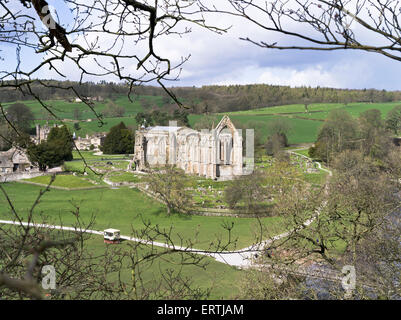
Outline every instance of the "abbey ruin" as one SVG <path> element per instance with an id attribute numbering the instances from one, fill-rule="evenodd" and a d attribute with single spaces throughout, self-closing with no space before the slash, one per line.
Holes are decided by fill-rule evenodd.
<path id="1" fill-rule="evenodd" d="M 204 129 L 200 132 L 187 127 L 171 126 L 164 126 L 146 127 L 142 125 L 136 132 L 134 161 L 136 165 L 136 170 L 145 171 L 150 168 L 161 167 L 167 165 L 174 165 L 182 169 L 189 174 L 194 174 L 214 179 L 219 178 L 230 178 L 245 174 L 243 166 L 243 158 L 242 137 L 231 121 L 228 116 L 224 116 L 217 126 L 211 130 Z"/>

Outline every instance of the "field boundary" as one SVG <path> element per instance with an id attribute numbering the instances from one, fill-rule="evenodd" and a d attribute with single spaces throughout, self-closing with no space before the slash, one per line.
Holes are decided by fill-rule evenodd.
<path id="1" fill-rule="evenodd" d="M 275 217 L 268 214 L 259 213 L 261 214 L 252 214 L 240 213 L 244 211 L 242 210 L 223 209 L 209 208 L 196 207 L 186 212 L 180 212 L 184 214 L 203 216 L 227 217 L 240 218 L 256 218 Z M 153 193 L 143 187 L 143 186 L 137 185 L 133 187 L 136 188 L 148 196 L 161 203 L 164 204 L 166 203 L 158 197 Z"/>
<path id="2" fill-rule="evenodd" d="M 126 186 L 131 187 L 136 187 L 137 183 L 127 182 L 113 182 L 107 179 L 108 178 L 103 178 L 103 182 L 104 182 L 110 186 L 113 187 L 122 187 Z"/>
<path id="3" fill-rule="evenodd" d="M 52 185 L 48 188 L 52 189 L 68 191 L 82 190 L 86 190 L 101 189 L 109 188 L 109 186 L 99 186 L 87 187 L 71 188 L 56 186 L 52 186 Z M 19 180 L 14 182 L 20 183 L 34 185 L 44 187 L 48 187 L 48 186 L 47 184 L 43 184 L 29 181 L 28 181 Z"/>

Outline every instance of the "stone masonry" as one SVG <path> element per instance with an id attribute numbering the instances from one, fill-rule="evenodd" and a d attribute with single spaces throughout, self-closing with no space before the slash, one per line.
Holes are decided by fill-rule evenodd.
<path id="1" fill-rule="evenodd" d="M 134 161 L 136 165 L 136 170 L 142 171 L 146 171 L 150 168 L 162 167 L 166 165 L 174 165 L 182 169 L 187 173 L 202 176 L 213 179 L 222 178 L 227 179 L 244 174 L 243 165 L 242 137 L 231 121 L 228 116 L 224 116 L 217 126 L 211 130 L 203 130 L 200 132 L 187 127 L 169 126 L 158 126 L 145 128 L 143 125 L 136 131 Z"/>

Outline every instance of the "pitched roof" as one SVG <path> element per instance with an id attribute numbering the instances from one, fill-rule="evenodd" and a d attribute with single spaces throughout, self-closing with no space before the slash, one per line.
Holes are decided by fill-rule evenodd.
<path id="1" fill-rule="evenodd" d="M 9 168 L 14 166 L 14 163 L 29 163 L 29 160 L 25 152 L 22 150 L 13 147 L 7 151 L 1 152 L 0 153 L 0 167 L 3 168 Z"/>

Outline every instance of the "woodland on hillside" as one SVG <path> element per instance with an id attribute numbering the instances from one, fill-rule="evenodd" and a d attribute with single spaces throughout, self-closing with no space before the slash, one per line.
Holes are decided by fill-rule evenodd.
<path id="1" fill-rule="evenodd" d="M 315 87 L 295 87 L 261 84 L 247 85 L 211 86 L 195 87 L 174 87 L 170 89 L 189 111 L 196 114 L 213 113 L 255 109 L 263 107 L 300 103 L 307 106 L 312 103 L 340 103 L 347 104 L 353 102 L 388 102 L 401 100 L 401 91 L 391 91 L 371 89 L 342 89 Z M 60 99 L 71 100 L 76 98 L 71 91 L 60 89 L 61 84 L 65 87 L 72 86 L 83 97 L 91 99 L 95 98 L 112 99 L 117 96 L 125 95 L 127 91 L 127 85 L 102 81 L 100 83 L 88 82 L 81 83 L 65 81 L 61 82 L 53 80 L 42 80 L 47 86 L 31 85 L 34 92 L 43 100 L 49 100 Z M 178 107 L 162 88 L 151 86 L 136 86 L 131 95 L 132 100 L 144 95 L 153 96 L 162 96 L 164 106 L 169 109 Z M 31 95 L 25 95 L 20 91 L 13 88 L 3 88 L 0 92 L 0 102 L 10 102 L 33 99 Z M 152 105 L 145 101 L 143 102 L 145 109 L 154 109 Z"/>

